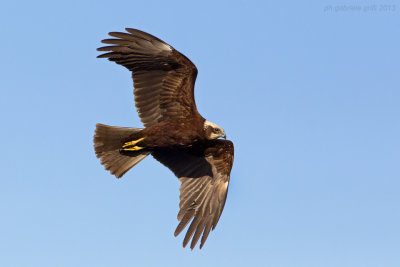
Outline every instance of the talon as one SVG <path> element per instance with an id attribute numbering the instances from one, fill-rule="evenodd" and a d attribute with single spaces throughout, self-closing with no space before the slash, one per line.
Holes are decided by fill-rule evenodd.
<path id="1" fill-rule="evenodd" d="M 121 147 L 125 148 L 130 146 L 134 146 L 141 141 L 145 139 L 144 137 L 142 138 L 141 138 L 137 140 L 132 141 L 124 143 L 125 144 Z"/>

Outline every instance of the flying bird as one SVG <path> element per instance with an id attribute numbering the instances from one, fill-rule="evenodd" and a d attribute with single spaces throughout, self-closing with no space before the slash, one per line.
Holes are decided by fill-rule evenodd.
<path id="1" fill-rule="evenodd" d="M 215 124 L 204 119 L 197 110 L 194 97 L 194 86 L 198 71 L 194 64 L 185 56 L 163 41 L 154 36 L 136 29 L 126 28 L 126 32 L 110 32 L 111 39 L 102 40 L 107 46 L 96 49 L 105 53 L 98 56 L 98 58 L 107 58 L 125 67 L 131 71 L 133 80 L 135 103 L 139 116 L 145 128 L 133 128 L 109 126 L 97 123 L 94 138 L 94 147 L 96 155 L 107 170 L 118 178 L 122 177 L 125 173 L 150 154 L 157 160 L 171 170 L 181 182 L 179 212 L 177 216 L 179 223 L 174 233 L 176 237 L 190 223 L 183 242 L 184 248 L 191 239 L 191 250 L 195 247 L 201 236 L 200 249 L 202 248 L 209 234 L 217 225 L 225 204 L 234 156 L 234 147 L 232 142 L 226 139 L 225 131 Z"/>

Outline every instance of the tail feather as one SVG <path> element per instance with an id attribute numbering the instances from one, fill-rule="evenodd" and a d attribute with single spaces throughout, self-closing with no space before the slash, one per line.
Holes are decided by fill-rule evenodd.
<path id="1" fill-rule="evenodd" d="M 126 138 L 133 134 L 142 130 L 139 128 L 131 128 L 110 126 L 101 124 L 97 124 L 96 126 L 94 138 L 94 147 L 96 155 L 100 160 L 102 165 L 114 175 L 118 178 L 122 177 L 126 172 L 151 153 L 148 151 L 140 151 L 121 154 L 120 149 Z"/>

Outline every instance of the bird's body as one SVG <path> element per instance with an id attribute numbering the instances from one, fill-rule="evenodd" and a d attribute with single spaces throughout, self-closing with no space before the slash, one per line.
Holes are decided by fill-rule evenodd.
<path id="1" fill-rule="evenodd" d="M 203 127 L 205 119 L 199 118 L 191 118 L 187 119 L 180 119 L 167 121 L 163 121 L 148 127 L 137 133 L 133 133 L 129 138 L 125 140 L 127 142 L 131 140 L 137 140 L 143 138 L 145 138 L 136 145 L 145 147 L 149 149 L 171 147 L 171 146 L 184 147 L 190 146 L 194 143 L 206 139 L 205 131 Z"/>
<path id="2" fill-rule="evenodd" d="M 108 33 L 116 39 L 107 39 L 102 42 L 113 45 L 97 49 L 108 53 L 99 55 L 126 67 L 131 71 L 134 84 L 135 103 L 140 117 L 146 128 L 132 128 L 109 126 L 97 123 L 94 139 L 96 155 L 107 170 L 118 178 L 122 177 L 126 172 L 150 154 L 156 159 L 170 169 L 179 179 L 181 183 L 180 194 L 180 210 L 178 214 L 179 224 L 174 235 L 178 234 L 191 222 L 183 242 L 184 246 L 191 240 L 192 250 L 202 235 L 200 249 L 204 244 L 210 231 L 215 228 L 223 209 L 227 194 L 230 173 L 233 162 L 233 145 L 231 141 L 217 139 L 222 137 L 226 138 L 224 130 L 215 124 L 206 120 L 198 113 L 194 98 L 194 85 L 197 74 L 197 69 L 192 62 L 169 45 L 154 36 L 138 30 L 127 28 L 128 33 L 114 32 Z"/>

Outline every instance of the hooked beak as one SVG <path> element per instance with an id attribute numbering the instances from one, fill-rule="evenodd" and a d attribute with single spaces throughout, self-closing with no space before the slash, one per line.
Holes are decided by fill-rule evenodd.
<path id="1" fill-rule="evenodd" d="M 221 135 L 221 137 L 225 139 L 226 141 L 226 134 L 223 132 Z"/>

